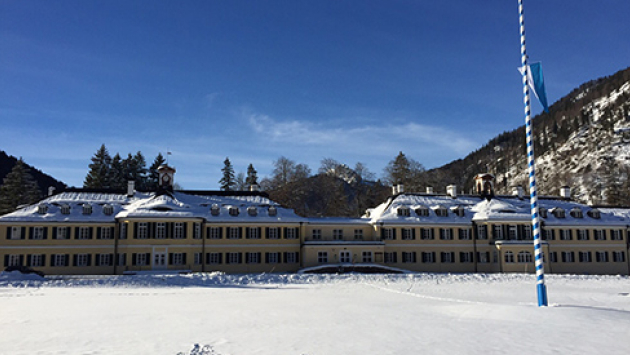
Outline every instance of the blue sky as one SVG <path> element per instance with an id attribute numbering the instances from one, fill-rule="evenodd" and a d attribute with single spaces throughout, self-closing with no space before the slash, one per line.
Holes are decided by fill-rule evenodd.
<path id="1" fill-rule="evenodd" d="M 70 185 L 81 186 L 93 154 L 104 143 L 112 154 L 142 151 L 150 163 L 159 152 L 173 151 L 169 162 L 177 168 L 176 180 L 186 189 L 217 189 L 224 158 L 229 157 L 238 173 L 252 163 L 261 177 L 271 174 L 273 161 L 283 155 L 316 171 L 322 158 L 330 157 L 351 166 L 360 161 L 380 177 L 386 164 L 401 151 L 430 169 L 463 157 L 496 135 L 524 124 L 521 79 L 516 68 L 521 64 L 517 0 L 369 1 L 288 0 L 282 1 L 0 1 L 0 148 Z M 549 101 L 553 103 L 583 82 L 611 74 L 630 65 L 630 3 L 626 0 L 525 0 L 527 50 L 532 61 L 543 61 Z M 534 113 L 540 112 L 540 105 L 534 104 Z"/>

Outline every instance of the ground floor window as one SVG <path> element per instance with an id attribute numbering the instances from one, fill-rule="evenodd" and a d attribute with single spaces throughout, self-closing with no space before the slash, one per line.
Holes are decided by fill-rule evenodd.
<path id="1" fill-rule="evenodd" d="M 150 259 L 150 254 L 148 253 L 135 253 L 133 254 L 132 255 L 132 264 L 135 266 L 145 266 L 149 265 Z"/>
<path id="2" fill-rule="evenodd" d="M 402 262 L 405 263 L 415 263 L 416 261 L 416 252 L 402 252 Z"/>
<path id="3" fill-rule="evenodd" d="M 5 258 L 5 265 L 6 267 L 13 266 L 23 266 L 23 256 L 14 254 L 15 255 L 6 255 Z"/>
<path id="4" fill-rule="evenodd" d="M 460 252 L 460 262 L 463 263 L 472 263 L 473 261 L 473 253 L 471 252 Z"/>
<path id="5" fill-rule="evenodd" d="M 613 257 L 613 262 L 625 262 L 625 253 L 622 251 L 615 251 L 612 253 Z"/>
<path id="6" fill-rule="evenodd" d="M 572 252 L 561 252 L 562 262 L 569 263 L 571 263 L 575 261 L 574 258 L 574 253 Z"/>
<path id="7" fill-rule="evenodd" d="M 299 261 L 299 253 L 297 252 L 286 252 L 284 253 L 285 263 L 298 263 Z"/>
<path id="8" fill-rule="evenodd" d="M 202 264 L 202 253 L 194 253 L 194 263 L 195 265 L 199 265 Z"/>
<path id="9" fill-rule="evenodd" d="M 242 263 L 242 254 L 237 252 L 229 252 L 231 253 L 226 253 L 226 260 L 227 264 L 237 264 Z"/>
<path id="10" fill-rule="evenodd" d="M 261 262 L 261 253 L 259 252 L 247 252 L 245 253 L 246 263 L 251 264 L 257 264 Z"/>
<path id="11" fill-rule="evenodd" d="M 272 264 L 279 263 L 280 261 L 280 253 L 278 252 L 270 252 L 266 253 L 266 263 Z"/>
<path id="12" fill-rule="evenodd" d="M 91 256 L 90 254 L 75 254 L 74 257 L 73 266 L 79 267 L 83 267 L 90 266 L 90 262 Z"/>
<path id="13" fill-rule="evenodd" d="M 422 262 L 425 263 L 434 263 L 436 262 L 435 257 L 435 252 L 422 252 Z"/>
<path id="14" fill-rule="evenodd" d="M 477 259 L 479 263 L 489 263 L 489 252 L 477 252 Z"/>
<path id="15" fill-rule="evenodd" d="M 112 266 L 113 264 L 113 254 L 97 254 L 96 261 L 96 266 Z"/>
<path id="16" fill-rule="evenodd" d="M 367 263 L 369 263 L 373 262 L 373 256 L 372 252 L 366 251 L 365 250 L 362 254 L 362 262 Z"/>
<path id="17" fill-rule="evenodd" d="M 34 254 L 28 256 L 28 266 L 33 267 L 41 267 L 45 266 L 45 255 L 43 254 Z"/>
<path id="18" fill-rule="evenodd" d="M 384 255 L 384 262 L 387 263 L 397 263 L 397 253 L 395 252 L 385 252 Z"/>
<path id="19" fill-rule="evenodd" d="M 441 262 L 444 263 L 453 263 L 455 262 L 454 253 L 455 252 L 441 252 Z"/>
<path id="20" fill-rule="evenodd" d="M 120 266 L 125 266 L 126 264 L 126 258 L 127 254 L 123 253 L 119 253 L 118 255 L 117 253 L 117 265 Z"/>
<path id="21" fill-rule="evenodd" d="M 206 256 L 206 263 L 209 264 L 221 264 L 222 262 L 222 254 L 220 253 L 207 253 Z"/>
<path id="22" fill-rule="evenodd" d="M 52 262 L 51 266 L 58 267 L 64 266 L 68 266 L 69 262 L 69 255 L 65 254 L 53 254 L 51 263 Z"/>
<path id="23" fill-rule="evenodd" d="M 506 251 L 504 255 L 505 262 L 508 263 L 514 263 L 514 256 L 513 252 L 509 251 Z"/>
<path id="24" fill-rule="evenodd" d="M 556 263 L 558 260 L 557 256 L 557 252 L 550 252 L 549 255 L 549 261 L 553 263 Z"/>
<path id="25" fill-rule="evenodd" d="M 599 251 L 595 253 L 596 258 L 596 262 L 608 262 L 608 252 L 604 251 Z"/>
<path id="26" fill-rule="evenodd" d="M 318 263 L 328 263 L 328 252 L 320 252 L 322 251 L 318 252 Z"/>
<path id="27" fill-rule="evenodd" d="M 584 252 L 579 252 L 578 257 L 579 255 L 579 261 L 582 262 L 590 262 L 592 261 L 591 256 L 591 252 L 586 251 Z"/>
<path id="28" fill-rule="evenodd" d="M 519 263 L 531 263 L 532 261 L 532 256 L 530 252 L 526 251 L 521 251 L 520 253 L 519 251 L 517 258 Z"/>

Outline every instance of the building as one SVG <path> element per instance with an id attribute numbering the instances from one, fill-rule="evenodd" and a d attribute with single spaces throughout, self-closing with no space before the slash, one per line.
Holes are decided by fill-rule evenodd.
<path id="1" fill-rule="evenodd" d="M 200 272 L 219 271 L 230 273 L 295 272 L 302 270 L 337 271 L 341 269 L 404 270 L 423 272 L 534 272 L 532 237 L 529 199 L 518 189 L 511 196 L 494 196 L 492 174 L 479 174 L 479 195 L 458 195 L 455 186 L 449 186 L 447 194 L 427 193 L 406 193 L 400 188 L 385 202 L 370 210 L 361 218 L 304 218 L 270 200 L 264 192 L 172 191 L 175 169 L 165 166 L 160 171 L 160 188 L 154 192 L 136 192 L 131 185 L 128 192 L 91 191 L 83 189 L 68 190 L 0 217 L 0 259 L 5 267 L 24 266 L 49 274 L 119 274 L 145 272 Z M 576 203 L 565 197 L 539 197 L 545 270 L 552 273 L 630 274 L 628 233 L 630 229 L 630 209 L 599 209 Z"/>

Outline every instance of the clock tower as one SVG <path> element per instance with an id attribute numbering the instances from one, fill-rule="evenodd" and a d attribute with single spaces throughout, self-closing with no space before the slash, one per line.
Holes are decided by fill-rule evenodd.
<path id="1" fill-rule="evenodd" d="M 170 191 L 174 190 L 173 189 L 175 169 L 171 167 L 166 164 L 159 166 L 157 170 L 158 172 L 158 185 L 160 189 L 164 189 Z"/>

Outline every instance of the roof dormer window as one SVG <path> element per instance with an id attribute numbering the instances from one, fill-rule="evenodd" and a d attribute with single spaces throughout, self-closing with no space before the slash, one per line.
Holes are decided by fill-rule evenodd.
<path id="1" fill-rule="evenodd" d="M 48 205 L 44 204 L 39 204 L 41 205 L 38 205 L 37 213 L 40 214 L 46 214 L 48 211 Z"/>
<path id="2" fill-rule="evenodd" d="M 460 217 L 464 217 L 465 215 L 465 211 L 463 207 L 461 206 L 455 206 L 457 207 L 452 207 L 451 210 L 454 214 Z"/>
<path id="3" fill-rule="evenodd" d="M 210 211 L 212 216 L 219 216 L 220 212 L 220 209 L 218 205 L 214 204 L 211 207 Z"/>
<path id="4" fill-rule="evenodd" d="M 253 217 L 257 216 L 258 212 L 256 207 L 252 206 L 251 206 L 247 208 L 248 215 Z"/>
<path id="5" fill-rule="evenodd" d="M 587 214 L 588 216 L 594 219 L 600 219 L 601 217 L 601 212 L 597 209 L 592 209 L 587 212 Z"/>
<path id="6" fill-rule="evenodd" d="M 539 208 L 539 213 L 540 217 L 545 218 L 547 218 L 548 214 L 548 212 L 546 208 L 541 208 L 543 207 Z"/>
<path id="7" fill-rule="evenodd" d="M 269 207 L 268 211 L 268 215 L 271 217 L 275 217 L 277 214 L 277 208 L 274 206 L 270 206 L 272 207 Z"/>
<path id="8" fill-rule="evenodd" d="M 114 210 L 113 206 L 109 204 L 105 204 L 102 209 L 104 214 L 109 216 L 113 214 Z"/>
<path id="9" fill-rule="evenodd" d="M 60 209 L 62 214 L 66 215 L 70 214 L 70 210 L 71 210 L 70 206 L 67 204 L 63 204 L 65 205 L 61 205 Z"/>
<path id="10" fill-rule="evenodd" d="M 229 215 L 234 217 L 238 216 L 240 212 L 238 207 L 230 207 L 229 210 Z"/>
<path id="11" fill-rule="evenodd" d="M 92 205 L 85 203 L 82 208 L 82 212 L 84 215 L 88 215 L 92 214 Z"/>
<path id="12" fill-rule="evenodd" d="M 399 207 L 398 209 L 397 207 L 397 212 L 398 216 L 405 217 L 409 217 L 410 215 L 410 209 L 407 207 Z"/>
<path id="13" fill-rule="evenodd" d="M 570 215 L 574 218 L 583 218 L 583 214 L 582 210 L 576 207 L 570 211 Z"/>
<path id="14" fill-rule="evenodd" d="M 418 216 L 423 217 L 428 217 L 429 215 L 429 209 L 426 207 L 422 206 L 415 209 L 415 212 Z"/>
<path id="15" fill-rule="evenodd" d="M 448 211 L 445 207 L 441 206 L 440 206 L 436 208 L 435 207 L 434 211 L 436 215 L 436 216 L 443 217 L 447 217 L 448 215 Z"/>
<path id="16" fill-rule="evenodd" d="M 557 218 L 565 218 L 565 210 L 561 208 L 554 208 L 552 214 Z"/>

